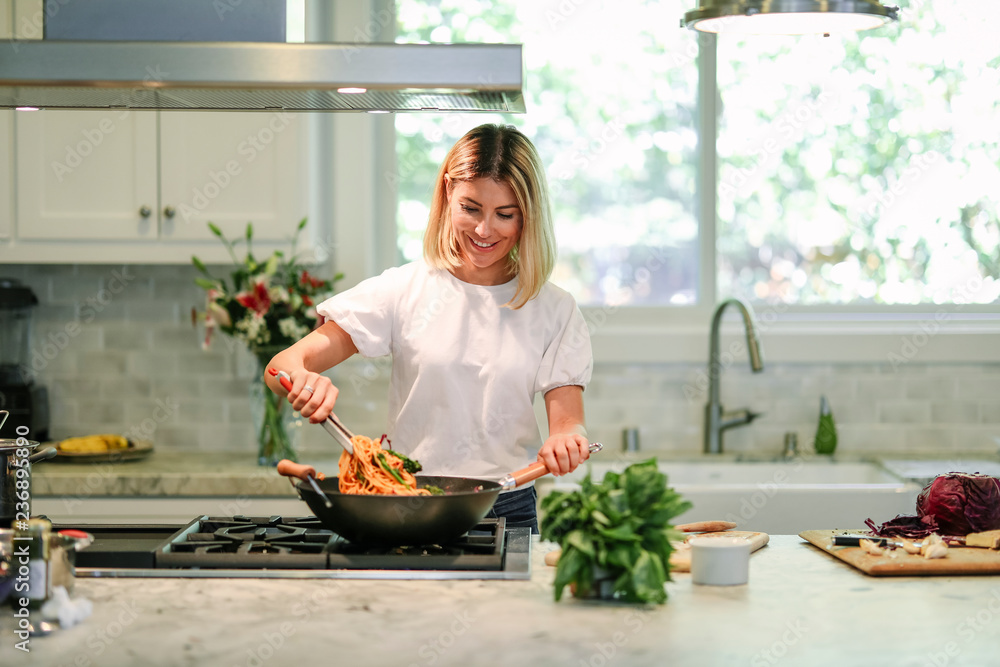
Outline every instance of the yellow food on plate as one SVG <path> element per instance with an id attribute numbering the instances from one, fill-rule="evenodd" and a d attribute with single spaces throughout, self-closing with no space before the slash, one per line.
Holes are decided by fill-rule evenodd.
<path id="1" fill-rule="evenodd" d="M 84 453 L 102 453 L 125 449 L 129 448 L 129 441 L 123 436 L 108 434 L 101 434 L 64 439 L 59 443 L 57 448 L 59 452 L 79 454 Z"/>

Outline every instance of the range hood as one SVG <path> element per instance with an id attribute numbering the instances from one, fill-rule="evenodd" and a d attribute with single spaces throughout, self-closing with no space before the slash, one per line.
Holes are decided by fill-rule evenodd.
<path id="1" fill-rule="evenodd" d="M 179 110 L 267 111 L 391 111 L 524 112 L 522 45 L 515 44 L 284 43 L 55 40 L 9 40 L 0 52 L 0 108 Z"/>

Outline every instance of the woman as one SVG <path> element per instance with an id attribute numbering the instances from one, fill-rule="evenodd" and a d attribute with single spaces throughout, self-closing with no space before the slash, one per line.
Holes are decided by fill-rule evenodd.
<path id="1" fill-rule="evenodd" d="M 543 394 L 550 434 L 536 454 L 554 476 L 571 472 L 589 456 L 582 393 L 591 376 L 592 358 L 588 329 L 571 295 L 547 282 L 555 261 L 554 236 L 543 167 L 533 144 L 512 126 L 483 125 L 468 132 L 449 151 L 437 177 L 424 242 L 424 260 L 391 269 L 323 302 L 317 309 L 327 320 L 321 327 L 273 358 L 268 367 L 288 372 L 293 385 L 288 397 L 294 409 L 317 424 L 333 410 L 339 390 L 321 373 L 359 352 L 367 358 L 392 354 L 388 432 L 393 448 L 423 463 L 425 474 L 496 478 L 529 464 L 540 439 L 533 404 L 536 393 Z M 508 525 L 530 526 L 537 533 L 535 488 L 523 488 L 500 495 L 492 515 L 506 517 Z M 287 393 L 268 372 L 264 377 L 273 392 Z"/>

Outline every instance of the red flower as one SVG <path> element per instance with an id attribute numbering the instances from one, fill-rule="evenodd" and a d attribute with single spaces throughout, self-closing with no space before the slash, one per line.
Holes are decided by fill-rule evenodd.
<path id="1" fill-rule="evenodd" d="M 266 315 L 271 307 L 271 301 L 264 279 L 258 279 L 254 284 L 252 290 L 238 293 L 235 297 L 238 303 L 262 316 Z"/>
<path id="2" fill-rule="evenodd" d="M 306 270 L 303 270 L 300 280 L 301 284 L 310 287 L 314 289 L 321 287 L 325 285 L 325 281 L 320 279 L 313 278 Z"/>
<path id="3" fill-rule="evenodd" d="M 302 301 L 305 306 L 313 306 L 314 304 L 313 300 L 307 295 L 303 294 L 301 297 Z"/>

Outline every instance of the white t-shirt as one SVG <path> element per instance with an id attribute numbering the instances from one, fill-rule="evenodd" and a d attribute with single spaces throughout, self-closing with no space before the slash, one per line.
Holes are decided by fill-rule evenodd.
<path id="1" fill-rule="evenodd" d="M 319 313 L 344 328 L 363 357 L 392 356 L 387 429 L 393 448 L 423 463 L 424 474 L 497 478 L 534 462 L 541 440 L 533 407 L 534 395 L 565 385 L 587 386 L 592 373 L 592 353 L 588 328 L 572 296 L 548 282 L 536 297 L 517 310 L 501 307 L 515 295 L 516 279 L 497 287 L 467 284 L 444 270 L 432 268 L 420 261 L 391 269 L 319 304 Z"/>

